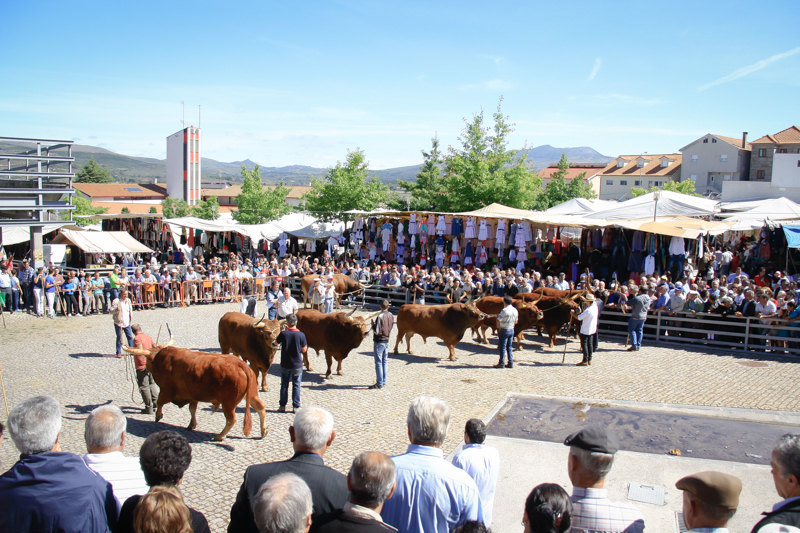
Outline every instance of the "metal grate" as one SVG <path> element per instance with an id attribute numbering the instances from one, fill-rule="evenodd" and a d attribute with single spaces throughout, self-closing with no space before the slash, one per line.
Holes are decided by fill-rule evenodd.
<path id="1" fill-rule="evenodd" d="M 664 506 L 665 504 L 665 490 L 660 487 L 646 486 L 635 483 L 630 483 L 629 486 L 628 499 L 640 502 Z"/>

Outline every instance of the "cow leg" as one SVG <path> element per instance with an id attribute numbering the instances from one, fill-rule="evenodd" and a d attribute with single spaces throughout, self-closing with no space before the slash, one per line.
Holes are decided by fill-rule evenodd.
<path id="1" fill-rule="evenodd" d="M 406 333 L 406 337 L 405 335 L 407 346 L 407 353 L 409 354 L 413 354 L 413 353 L 410 346 L 410 341 L 413 335 L 413 332 Z"/>
<path id="2" fill-rule="evenodd" d="M 253 396 L 250 400 L 250 405 L 255 409 L 259 416 L 260 420 L 261 438 L 265 438 L 268 432 L 266 420 L 266 414 L 265 403 L 257 396 Z"/>
<path id="3" fill-rule="evenodd" d="M 236 423 L 236 416 L 235 411 L 236 405 L 229 407 L 223 405 L 223 412 L 226 418 L 226 424 L 221 433 L 215 436 L 213 440 L 216 441 L 223 441 L 228 433 Z"/>
<path id="4" fill-rule="evenodd" d="M 520 334 L 516 336 L 515 336 L 514 340 L 515 339 L 517 343 L 517 349 L 518 351 L 522 351 L 523 349 L 522 345 L 522 341 L 524 334 L 523 332 L 520 332 Z"/>
<path id="5" fill-rule="evenodd" d="M 213 413 L 217 411 L 219 409 L 220 405 L 220 403 L 214 402 L 212 402 L 212 408 L 211 412 Z"/>
<path id="6" fill-rule="evenodd" d="M 489 344 L 487 335 L 486 334 L 488 327 L 484 326 L 480 328 L 481 338 L 481 343 L 485 344 Z"/>
<path id="7" fill-rule="evenodd" d="M 396 339 L 396 343 L 394 349 L 394 354 L 399 354 L 399 352 L 398 348 L 405 334 L 398 331 L 398 333 Z"/>
<path id="8" fill-rule="evenodd" d="M 267 371 L 261 370 L 262 377 L 261 384 L 261 389 L 259 389 L 263 392 L 267 392 L 270 390 L 269 389 L 266 378 L 267 378 Z M 258 374 L 259 370 L 257 370 L 256 373 L 256 377 L 258 377 Z"/>
<path id="9" fill-rule="evenodd" d="M 337 375 L 343 375 L 342 368 L 342 360 L 337 360 Z"/>
<path id="10" fill-rule="evenodd" d="M 556 328 L 548 328 L 547 331 L 550 340 L 549 345 L 549 347 L 554 347 L 556 344 L 556 339 L 558 331 L 558 329 Z"/>
<path id="11" fill-rule="evenodd" d="M 449 359 L 451 361 L 456 361 L 457 359 L 456 355 L 455 357 L 454 345 L 448 345 L 448 349 L 450 354 Z"/>
<path id="12" fill-rule="evenodd" d="M 191 420 L 186 429 L 193 430 L 197 427 L 196 412 L 198 405 L 198 401 L 192 401 L 189 405 L 189 409 L 191 416 Z"/>
<path id="13" fill-rule="evenodd" d="M 166 391 L 162 388 L 159 393 L 157 401 L 157 406 L 155 418 L 155 422 L 159 422 L 163 417 L 163 406 L 171 400 L 171 395 L 169 391 Z"/>
<path id="14" fill-rule="evenodd" d="M 327 379 L 331 378 L 332 372 L 332 367 L 333 359 L 331 355 L 329 354 L 327 350 L 325 350 L 325 356 L 327 364 L 327 371 L 325 377 Z"/>
<path id="15" fill-rule="evenodd" d="M 307 371 L 312 372 L 313 370 L 311 366 L 310 361 L 308 357 L 308 352 L 306 352 L 303 356 L 303 361 Z"/>

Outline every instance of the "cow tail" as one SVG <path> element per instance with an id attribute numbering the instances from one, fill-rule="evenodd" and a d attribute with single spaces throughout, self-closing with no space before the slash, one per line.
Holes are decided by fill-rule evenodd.
<path id="1" fill-rule="evenodd" d="M 247 384 L 245 398 L 245 403 L 244 424 L 243 431 L 245 436 L 249 436 L 252 429 L 252 417 L 250 408 L 251 394 L 251 386 L 256 389 L 255 374 L 242 360 L 240 363 L 244 367 L 247 378 Z"/>

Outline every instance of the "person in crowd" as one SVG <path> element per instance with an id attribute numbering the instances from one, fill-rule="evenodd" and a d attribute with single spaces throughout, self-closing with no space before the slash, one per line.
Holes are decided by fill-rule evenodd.
<path id="1" fill-rule="evenodd" d="M 78 302 L 75 296 L 76 288 L 75 278 L 70 274 L 68 274 L 61 288 L 65 306 L 66 316 L 70 317 L 75 316 L 80 316 Z"/>
<path id="2" fill-rule="evenodd" d="M 334 277 L 333 273 L 327 276 L 327 281 L 324 286 L 324 313 L 329 314 L 333 312 L 334 305 L 336 294 L 335 290 Z"/>
<path id="3" fill-rule="evenodd" d="M 45 317 L 45 304 L 46 300 L 45 293 L 45 282 L 46 276 L 43 267 L 39 267 L 33 281 L 34 286 L 33 288 L 35 304 L 35 314 L 39 317 Z"/>
<path id="4" fill-rule="evenodd" d="M 321 533 L 342 533 L 353 532 L 378 533 L 396 531 L 395 529 L 385 524 L 380 514 L 385 501 L 391 498 L 396 486 L 396 468 L 390 457 L 378 452 L 364 452 L 355 457 L 347 477 L 347 485 L 349 492 L 348 500 L 342 508 L 320 516 L 313 525 L 312 530 Z"/>
<path id="5" fill-rule="evenodd" d="M 535 487 L 527 497 L 522 521 L 524 528 L 524 533 L 565 533 L 569 531 L 573 521 L 573 506 L 570 497 L 564 489 L 559 485 L 551 483 L 543 483 Z"/>
<path id="6" fill-rule="evenodd" d="M 119 292 L 119 298 L 113 300 L 110 310 L 114 324 L 116 336 L 116 358 L 122 358 L 122 339 L 123 331 L 127 339 L 128 346 L 133 346 L 133 333 L 131 328 L 132 320 L 132 305 L 126 289 Z"/>
<path id="7" fill-rule="evenodd" d="M 12 314 L 20 311 L 20 299 L 22 295 L 22 289 L 18 275 L 18 271 L 13 268 L 9 270 L 10 277 L 11 293 L 11 304 L 10 308 Z"/>
<path id="8" fill-rule="evenodd" d="M 192 515 L 183 500 L 183 496 L 177 488 L 172 486 L 156 486 L 140 498 L 133 515 L 133 532 L 138 533 L 192 533 Z"/>
<path id="9" fill-rule="evenodd" d="M 119 293 L 122 287 L 122 284 L 120 278 L 120 267 L 115 265 L 112 271 L 109 275 L 108 279 L 110 284 L 110 301 L 112 302 L 119 297 Z"/>
<path id="10" fill-rule="evenodd" d="M 192 447 L 183 436 L 171 431 L 160 431 L 149 435 L 141 446 L 139 454 L 139 462 L 146 482 L 150 489 L 145 495 L 135 495 L 128 498 L 123 504 L 119 514 L 119 533 L 139 533 L 136 527 L 138 507 L 143 504 L 149 506 L 153 504 L 151 498 L 145 499 L 148 494 L 158 492 L 164 488 L 169 488 L 173 494 L 180 495 L 178 487 L 182 481 L 185 473 L 192 461 Z M 191 528 L 192 533 L 209 533 L 209 526 L 207 520 L 203 514 L 187 506 L 190 517 Z"/>
<path id="11" fill-rule="evenodd" d="M 258 309 L 258 305 L 256 297 L 252 295 L 252 290 L 249 284 L 242 287 L 243 296 L 242 301 L 240 307 L 239 312 L 254 317 L 257 315 Z"/>
<path id="12" fill-rule="evenodd" d="M 274 320 L 277 315 L 280 293 L 281 295 L 279 282 L 275 279 L 266 294 L 266 305 L 269 320 Z"/>
<path id="13" fill-rule="evenodd" d="M 159 276 L 159 287 L 161 303 L 159 307 L 166 308 L 171 307 L 172 293 L 172 279 L 166 267 L 163 267 Z"/>
<path id="14" fill-rule="evenodd" d="M 373 321 L 372 326 L 374 345 L 374 351 L 376 375 L 376 383 L 368 388 L 372 389 L 380 389 L 385 386 L 388 373 L 388 344 L 391 331 L 394 325 L 394 317 L 389 311 L 390 304 L 386 298 L 380 301 L 380 313 Z"/>
<path id="15" fill-rule="evenodd" d="M 454 303 L 464 303 L 467 296 L 465 289 L 461 285 L 461 280 L 456 277 L 453 281 L 451 286 L 446 295 L 447 303 L 453 304 Z"/>
<path id="16" fill-rule="evenodd" d="M 619 449 L 619 440 L 613 432 L 602 426 L 588 426 L 566 437 L 564 444 L 569 447 L 568 474 L 573 487 L 571 499 L 573 506 L 571 531 L 577 533 L 587 533 L 595 531 L 602 531 L 610 533 L 641 533 L 645 527 L 643 515 L 634 505 L 626 502 L 613 502 L 607 498 L 607 491 L 604 487 L 606 477 L 611 469 L 615 454 Z"/>
<path id="17" fill-rule="evenodd" d="M 727 532 L 727 523 L 734 515 L 738 507 L 742 484 L 737 477 L 725 473 L 713 471 L 704 471 L 681 478 L 674 486 L 683 492 L 682 514 L 684 524 L 688 532 Z"/>
<path id="18" fill-rule="evenodd" d="M 282 294 L 278 297 L 277 304 L 277 317 L 281 320 L 286 319 L 291 314 L 295 314 L 299 309 L 297 301 L 292 297 L 290 289 L 288 287 L 284 289 Z"/>
<path id="19" fill-rule="evenodd" d="M 765 326 L 760 329 L 760 335 L 769 335 L 770 329 L 768 326 L 772 324 L 772 319 L 777 316 L 777 308 L 775 302 L 772 301 L 769 294 L 763 291 L 758 298 L 758 302 L 755 307 L 756 315 L 761 325 Z M 768 342 L 764 339 L 753 338 L 752 340 L 753 344 L 765 345 Z"/>
<path id="20" fill-rule="evenodd" d="M 294 473 L 288 472 L 272 476 L 261 486 L 255 496 L 253 510 L 254 520 L 258 533 L 307 533 L 312 525 L 313 507 L 312 493 L 304 480 Z"/>
<path id="21" fill-rule="evenodd" d="M 486 426 L 481 420 L 473 418 L 466 422 L 464 437 L 464 447 L 453 457 L 452 464 L 468 473 L 475 482 L 480 492 L 481 505 L 486 528 L 491 526 L 495 493 L 500 467 L 500 455 L 497 449 L 485 444 L 486 436 Z"/>
<path id="22" fill-rule="evenodd" d="M 286 318 L 286 329 L 280 332 L 276 340 L 281 346 L 281 385 L 278 412 L 285 413 L 288 400 L 288 392 L 290 381 L 292 388 L 292 400 L 293 412 L 300 408 L 300 392 L 303 370 L 303 356 L 307 354 L 308 345 L 305 334 L 296 328 L 298 319 L 296 314 L 289 314 Z"/>
<path id="23" fill-rule="evenodd" d="M 587 366 L 591 365 L 592 357 L 595 346 L 595 336 L 597 329 L 599 314 L 599 309 L 595 303 L 596 298 L 592 293 L 588 293 L 581 297 L 586 303 L 584 310 L 579 314 L 576 309 L 572 311 L 573 316 L 581 322 L 579 335 L 583 357 L 581 361 L 575 366 Z"/>
<path id="24" fill-rule="evenodd" d="M 196 305 L 198 302 L 198 285 L 197 280 L 200 279 L 192 266 L 189 266 L 183 280 L 190 283 L 187 284 L 186 297 L 185 302 L 188 307 L 193 300 Z M 235 283 L 234 287 L 238 286 Z"/>
<path id="25" fill-rule="evenodd" d="M 323 308 L 323 305 L 325 289 L 323 284 L 321 278 L 317 277 L 313 279 L 313 280 L 308 292 L 308 299 L 312 309 L 322 312 Z"/>
<path id="26" fill-rule="evenodd" d="M 120 505 L 133 495 L 141 495 L 146 493 L 148 489 L 138 458 L 134 457 L 125 457 L 123 453 L 126 435 L 127 420 L 120 409 L 114 405 L 103 405 L 94 409 L 86 419 L 84 437 L 88 453 L 83 457 L 86 464 L 112 485 L 114 494 Z"/>
<path id="27" fill-rule="evenodd" d="M 147 358 L 143 355 L 133 354 L 137 382 L 140 393 L 145 407 L 141 411 L 142 414 L 153 414 L 157 401 L 159 390 L 156 384 L 153 376 L 147 369 Z M 141 325 L 137 324 L 132 324 L 131 329 L 134 336 L 133 343 L 133 347 L 137 349 L 150 350 L 156 345 L 150 336 L 142 331 Z"/>
<path id="28" fill-rule="evenodd" d="M 295 474 L 305 482 L 310 490 L 313 503 L 312 520 L 316 521 L 319 516 L 333 512 L 344 507 L 348 500 L 347 477 L 324 464 L 324 455 L 336 437 L 333 415 L 320 407 L 307 407 L 296 411 L 293 424 L 288 429 L 295 454 L 289 460 L 249 466 L 245 472 L 244 479 L 230 513 L 229 533 L 257 531 L 253 507 L 260 489 L 265 482 L 277 475 L 287 473 Z"/>
<path id="29" fill-rule="evenodd" d="M 54 277 L 49 273 L 44 279 L 44 289 L 47 305 L 47 316 L 52 319 L 56 318 L 55 317 L 55 311 L 54 307 L 56 296 L 56 281 Z"/>
<path id="30" fill-rule="evenodd" d="M 117 530 L 117 502 L 111 484 L 89 468 L 80 456 L 62 452 L 59 443 L 62 422 L 59 402 L 54 397 L 38 396 L 23 401 L 10 412 L 7 423 L 10 436 L 21 455 L 19 460 L 0 477 L 0 531 L 9 532 L 38 531 L 56 531 L 66 533 L 104 533 Z"/>
<path id="31" fill-rule="evenodd" d="M 651 298 L 646 289 L 640 291 L 639 287 L 631 286 L 631 296 L 622 307 L 626 311 L 630 309 L 631 315 L 628 322 L 628 331 L 630 338 L 631 345 L 627 351 L 636 351 L 640 350 L 642 341 L 644 324 L 647 318 L 648 309 L 650 308 Z"/>
<path id="32" fill-rule="evenodd" d="M 151 269 L 146 269 L 144 273 L 143 286 L 145 307 L 149 309 L 153 309 L 156 301 L 156 288 L 159 280 L 153 275 Z"/>
<path id="33" fill-rule="evenodd" d="M 513 346 L 514 328 L 518 321 L 519 315 L 517 310 L 513 305 L 513 298 L 509 296 L 505 296 L 503 301 L 505 306 L 497 316 L 497 323 L 499 339 L 498 343 L 499 355 L 499 362 L 493 367 L 498 368 L 513 368 Z M 507 364 L 503 364 L 507 355 Z"/>
<path id="34" fill-rule="evenodd" d="M 752 529 L 751 533 L 800 533 L 800 434 L 785 434 L 776 441 L 773 447 L 771 458 L 772 475 L 776 491 L 783 500 L 775 504 L 771 511 L 763 513 L 765 517 L 758 521 Z"/>
<path id="35" fill-rule="evenodd" d="M 425 293 L 427 288 L 425 283 L 424 278 L 422 273 L 417 275 L 416 281 L 412 289 L 413 304 L 424 305 L 425 303 Z M 438 291 L 444 289 L 442 277 L 437 280 L 441 283 L 437 287 L 432 289 Z"/>
<path id="36" fill-rule="evenodd" d="M 34 312 L 34 280 L 36 276 L 36 271 L 30 266 L 30 262 L 27 258 L 23 260 L 22 267 L 19 269 L 18 276 L 22 290 L 22 295 L 24 302 L 24 309 L 28 312 Z"/>
<path id="37" fill-rule="evenodd" d="M 104 283 L 100 276 L 100 272 L 95 272 L 94 276 L 91 280 L 91 292 L 93 300 L 93 306 L 92 310 L 94 314 L 100 314 L 104 312 L 104 298 L 103 294 L 104 290 Z"/>
<path id="38" fill-rule="evenodd" d="M 484 521 L 479 490 L 473 479 L 465 472 L 445 460 L 441 447 L 445 440 L 450 419 L 450 408 L 445 402 L 436 398 L 422 396 L 414 399 L 409 407 L 407 422 L 410 444 L 406 453 L 392 458 L 397 468 L 397 486 L 394 496 L 384 504 L 381 514 L 385 522 L 396 529 L 409 533 L 449 532 L 469 520 Z"/>

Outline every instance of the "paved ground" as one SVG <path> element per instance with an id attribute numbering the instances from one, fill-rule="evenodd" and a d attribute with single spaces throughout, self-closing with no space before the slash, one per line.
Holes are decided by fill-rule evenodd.
<path id="1" fill-rule="evenodd" d="M 746 354 L 685 350 L 668 346 L 646 347 L 634 355 L 623 351 L 617 342 L 602 342 L 592 367 L 572 367 L 580 358 L 575 340 L 568 346 L 567 365 L 561 365 L 563 346 L 544 348 L 532 335 L 513 369 L 493 369 L 496 347 L 463 342 L 457 347 L 458 362 L 446 361 L 447 349 L 433 338 L 425 346 L 418 336 L 411 342 L 417 354 L 392 356 L 389 365 L 389 386 L 377 392 L 365 389 L 375 381 L 369 340 L 343 363 L 345 374 L 324 382 L 323 358 L 311 357 L 316 372 L 304 376 L 303 405 L 322 405 L 335 415 L 338 438 L 326 456 L 326 463 L 344 472 L 357 452 L 373 449 L 396 455 L 406 449 L 405 419 L 408 403 L 419 394 L 439 395 L 452 406 L 453 420 L 444 453 L 450 453 L 461 441 L 463 423 L 470 417 L 484 418 L 508 391 L 545 395 L 800 412 L 800 396 L 791 393 L 800 379 L 800 360 L 771 358 L 749 359 Z M 193 444 L 194 458 L 182 488 L 190 505 L 205 513 L 214 531 L 223 531 L 245 468 L 250 464 L 287 458 L 292 454 L 287 431 L 292 416 L 276 413 L 279 380 L 274 366 L 268 380 L 271 390 L 260 395 L 268 405 L 269 436 L 264 440 L 243 437 L 241 418 L 224 444 L 210 441 L 225 423 L 221 413 L 211 414 L 207 405 L 198 411 L 199 431 L 187 432 L 188 410 L 168 405 L 163 422 L 155 424 L 149 416 L 139 414 L 140 398 L 126 378 L 125 362 L 114 357 L 113 327 L 109 316 L 50 320 L 6 315 L 8 329 L 0 330 L 0 363 L 9 405 L 36 394 L 52 394 L 62 402 L 64 417 L 62 444 L 63 450 L 83 454 L 83 423 L 87 412 L 97 405 L 114 402 L 130 416 L 125 454 L 136 455 L 145 436 L 161 429 L 180 430 Z M 169 321 L 178 346 L 206 350 L 217 349 L 217 325 L 220 315 L 237 307 L 232 304 L 206 306 L 135 313 L 135 317 L 154 338 L 160 326 Z M 8 440 L 0 449 L 0 459 L 6 467 L 14 462 L 18 453 Z M 507 496 L 515 501 L 527 494 L 532 484 Z"/>

